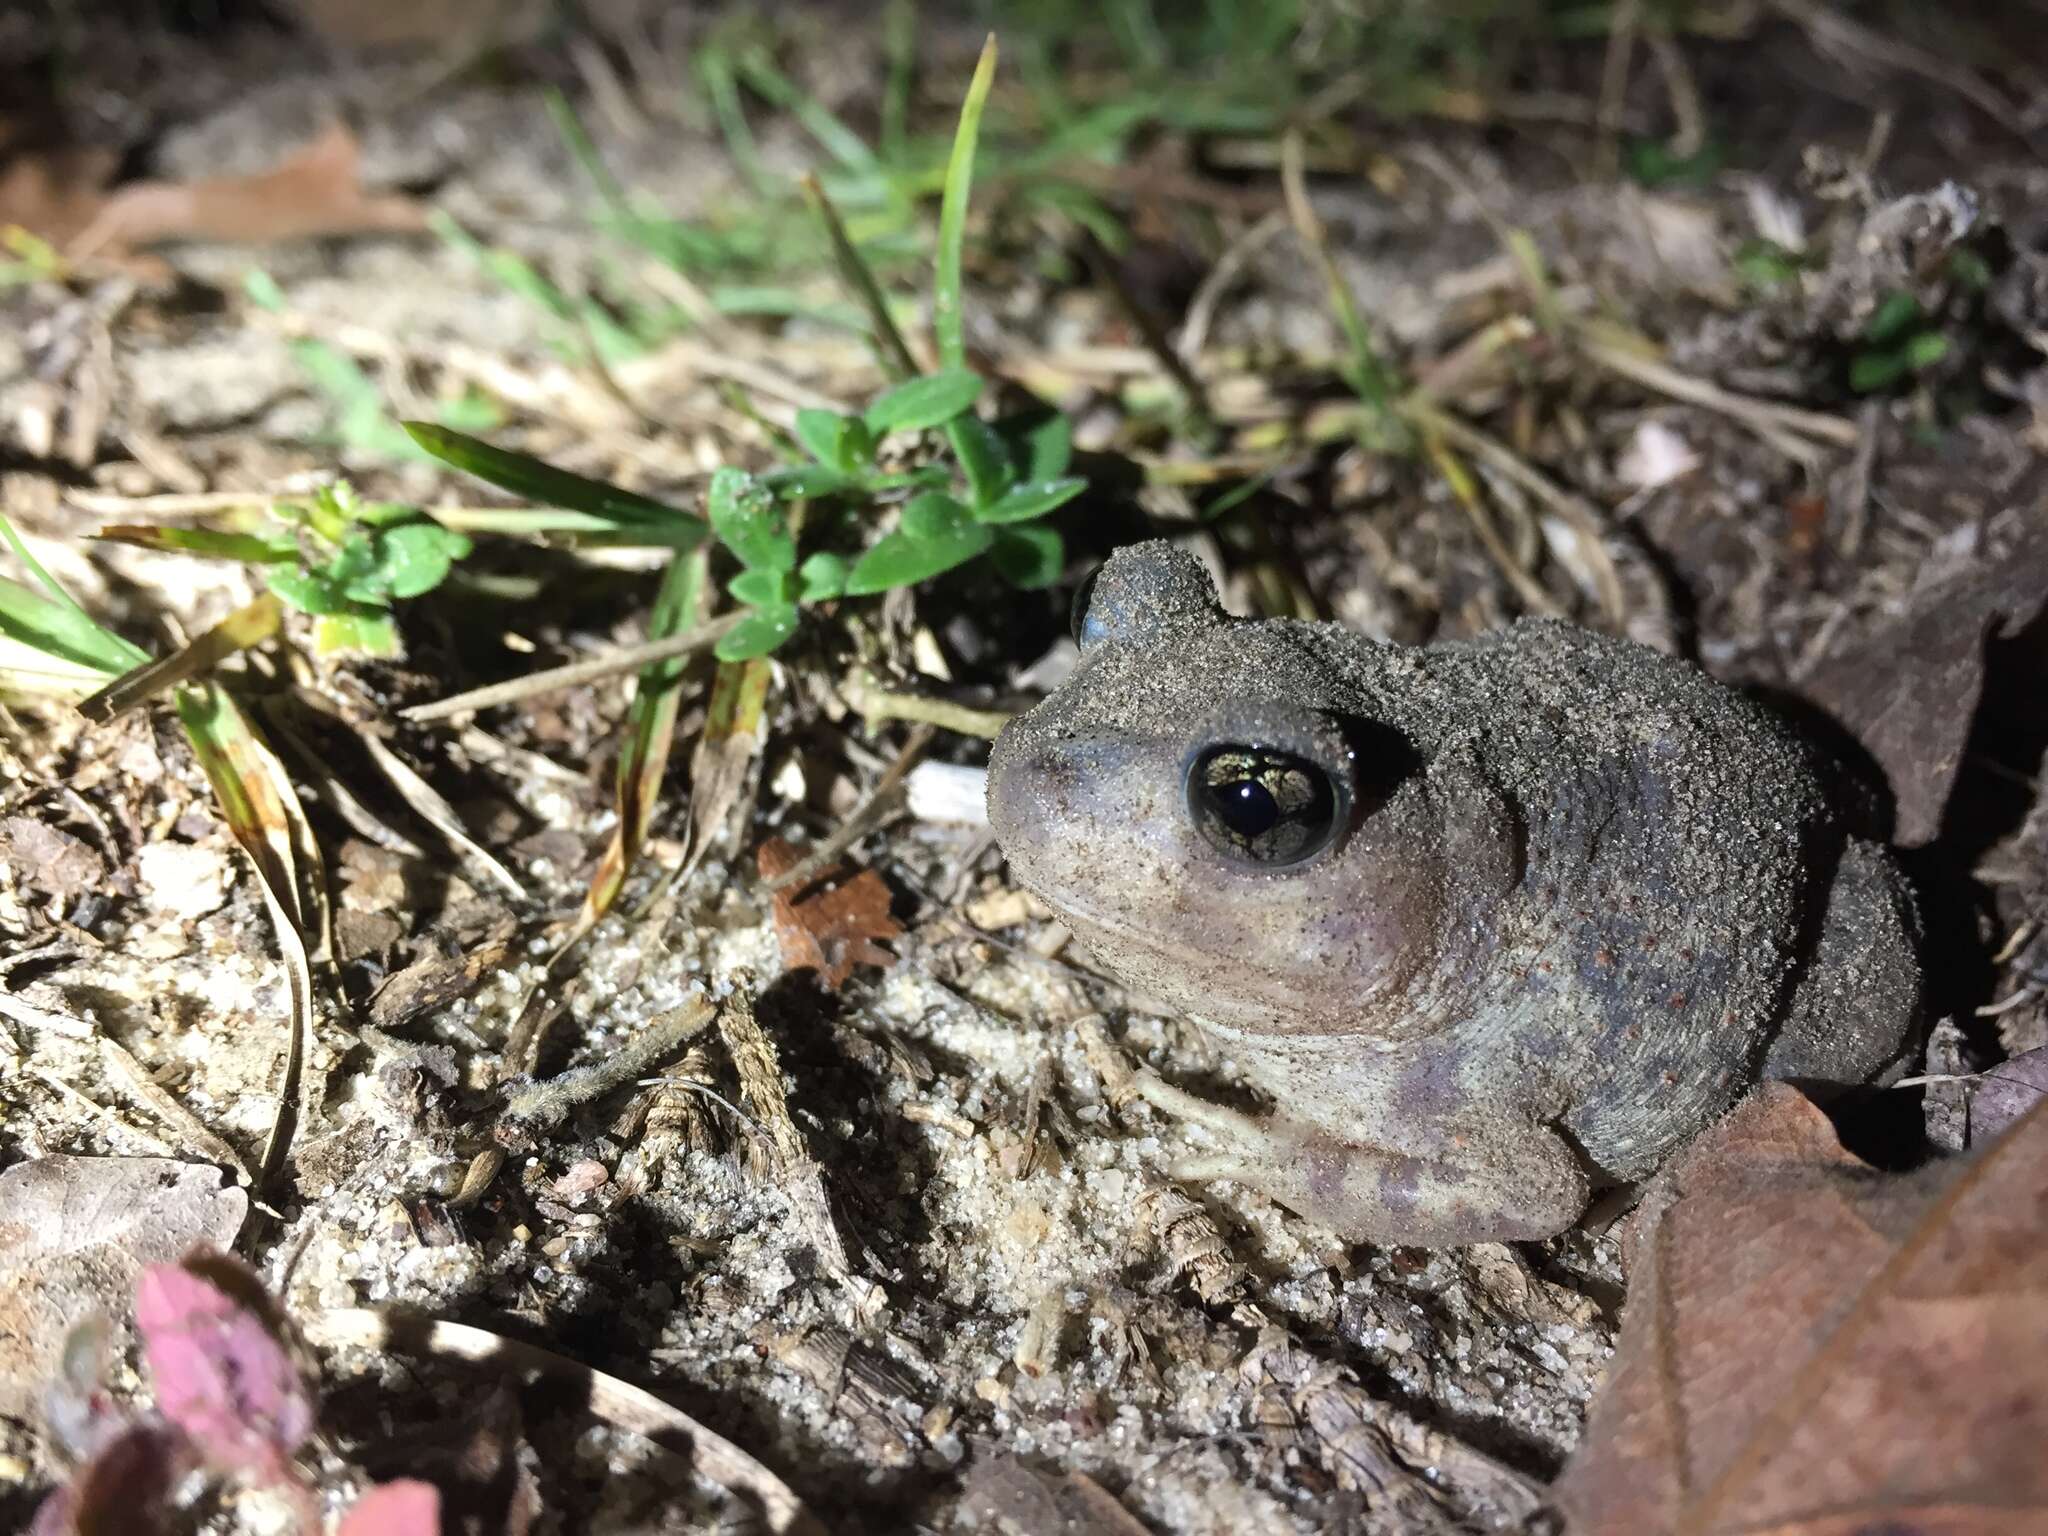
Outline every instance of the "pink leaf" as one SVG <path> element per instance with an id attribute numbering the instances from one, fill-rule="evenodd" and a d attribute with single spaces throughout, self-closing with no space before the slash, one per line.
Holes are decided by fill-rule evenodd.
<path id="1" fill-rule="evenodd" d="M 375 1486 L 365 1493 L 343 1518 L 336 1536 L 440 1536 L 440 1496 L 434 1485 L 414 1479 L 403 1479 Z"/>
<path id="2" fill-rule="evenodd" d="M 224 1254 L 197 1249 L 178 1264 L 145 1268 L 137 1285 L 136 1318 L 163 1415 L 193 1439 L 207 1460 L 220 1470 L 246 1473 L 272 1483 L 291 1479 L 290 1459 L 311 1433 L 315 1416 L 310 1391 L 285 1346 L 282 1318 L 252 1271 Z"/>

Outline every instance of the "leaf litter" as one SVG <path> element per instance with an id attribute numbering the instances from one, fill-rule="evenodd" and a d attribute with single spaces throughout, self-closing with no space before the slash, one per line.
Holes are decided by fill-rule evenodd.
<path id="1" fill-rule="evenodd" d="M 1555 1492 L 1576 1529 L 1709 1536 L 1766 1530 L 1810 1536 L 1887 1527 L 1888 1521 L 1941 1532 L 2048 1529 L 2048 1462 L 2037 1453 L 2048 1430 L 2048 1401 L 2026 1387 L 2023 1373 L 2048 1354 L 2048 1099 L 2039 1100 L 1986 1146 L 1906 1175 L 1881 1176 L 1842 1147 L 1823 1113 L 1791 1087 L 1771 1083 L 1756 1093 L 1661 1176 L 1636 1222 L 1630 1296 L 1611 1379 Z"/>

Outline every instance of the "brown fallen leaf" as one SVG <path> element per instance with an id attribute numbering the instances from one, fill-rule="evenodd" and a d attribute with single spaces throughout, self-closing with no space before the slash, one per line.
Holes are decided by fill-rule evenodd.
<path id="1" fill-rule="evenodd" d="M 1994 1066 L 1975 1080 L 1968 1098 L 1970 1144 L 1975 1147 L 1992 1141 L 2044 1100 L 2048 1100 L 2048 1047 L 2033 1049 Z"/>
<path id="2" fill-rule="evenodd" d="M 124 262 L 151 245 L 176 238 L 261 243 L 361 232 L 415 232 L 425 228 L 425 208 L 411 196 L 366 191 L 360 179 L 360 145 L 345 123 L 333 122 L 314 139 L 265 172 L 181 182 L 140 181 L 109 189 L 104 182 L 113 169 L 113 157 L 74 151 L 15 155 L 0 175 L 0 226 L 17 224 L 72 258 Z"/>
<path id="3" fill-rule="evenodd" d="M 1897 617 L 1835 649 L 1797 685 L 1799 694 L 1844 726 L 1883 770 L 1896 804 L 1895 842 L 1916 847 L 1934 839 L 1956 777 L 1984 683 L 1986 640 L 2017 635 L 2048 605 L 2048 529 L 2035 526 L 2003 554 L 1991 555 L 1914 591 Z M 2041 495 L 2039 490 L 2021 490 L 2015 499 Z"/>
<path id="4" fill-rule="evenodd" d="M 1767 1084 L 1691 1148 L 1654 1189 L 1636 1223 L 1630 1294 L 1613 1375 L 1593 1407 L 1586 1436 L 1552 1492 L 1574 1532 L 1683 1536 L 1841 1536 L 1882 1531 L 1930 1536 L 2048 1531 L 2048 1195 L 2048 1107 L 2036 1106 L 1990 1147 L 1904 1175 L 1881 1175 L 1842 1148 L 1825 1116 L 1789 1085 Z"/>
<path id="5" fill-rule="evenodd" d="M 787 967 L 816 970 L 827 988 L 836 991 L 859 965 L 892 966 L 897 956 L 876 942 L 898 938 L 903 930 L 890 915 L 891 894 L 885 882 L 871 869 L 849 875 L 843 868 L 825 871 L 805 888 L 775 892 L 772 915 Z M 771 881 L 800 862 L 798 851 L 782 839 L 772 838 L 760 845 L 756 861 L 762 879 Z"/>
<path id="6" fill-rule="evenodd" d="M 468 995 L 489 976 L 503 968 L 511 952 L 517 924 L 508 917 L 496 925 L 482 943 L 455 957 L 431 953 L 383 979 L 368 1002 L 371 1021 L 382 1029 L 395 1030 L 432 1011 Z"/>
<path id="7" fill-rule="evenodd" d="M 0 1175 L 0 1414 L 26 1416 L 56 1371 L 69 1329 L 96 1312 L 125 1330 L 135 1278 L 145 1265 L 175 1261 L 197 1242 L 224 1247 L 234 1240 L 248 1209 L 244 1190 L 223 1184 L 220 1169 L 166 1159 L 53 1156 L 15 1164 Z"/>
<path id="8" fill-rule="evenodd" d="M 18 879 L 35 889 L 65 900 L 99 887 L 106 875 L 105 862 L 97 851 L 75 835 L 28 816 L 12 816 L 0 821 L 0 861 L 10 866 Z"/>

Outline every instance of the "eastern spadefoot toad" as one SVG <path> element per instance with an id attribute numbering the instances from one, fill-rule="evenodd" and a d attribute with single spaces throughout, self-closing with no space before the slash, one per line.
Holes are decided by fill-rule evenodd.
<path id="1" fill-rule="evenodd" d="M 1211 1130 L 1218 1150 L 1174 1170 L 1179 1177 L 1241 1181 L 1353 1239 L 1425 1244 L 1540 1238 L 1571 1226 L 1595 1189 L 1640 1179 L 1762 1076 L 1840 1085 L 1865 1081 L 1900 1057 L 1917 1022 L 1920 992 L 1911 897 L 1888 851 L 1848 832 L 1830 804 L 1821 762 L 1769 711 L 1688 665 L 1632 643 L 1556 622 L 1522 622 L 1467 643 L 1397 648 L 1330 624 L 1229 618 L 1197 559 L 1156 541 L 1113 553 L 1076 612 L 1082 662 L 1070 681 L 1003 731 L 990 762 L 988 809 L 1011 867 L 1113 976 L 1203 1023 L 1273 1107 L 1252 1117 L 1141 1073 L 1146 1098 Z"/>

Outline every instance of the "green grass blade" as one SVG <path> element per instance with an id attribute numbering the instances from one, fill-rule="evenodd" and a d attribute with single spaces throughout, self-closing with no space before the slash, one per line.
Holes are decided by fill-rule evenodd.
<path id="1" fill-rule="evenodd" d="M 943 187 L 934 286 L 934 328 L 942 368 L 964 368 L 965 356 L 961 292 L 964 236 L 980 122 L 991 87 L 997 58 L 996 40 L 992 33 L 984 46 L 965 97 Z"/>
<path id="2" fill-rule="evenodd" d="M 102 626 L 38 563 L 4 515 L 0 517 L 0 534 L 26 569 L 48 595 L 0 577 L 0 634 L 46 655 L 115 675 L 148 660 L 148 654 Z"/>
<path id="3" fill-rule="evenodd" d="M 881 168 L 871 148 L 849 127 L 814 97 L 804 92 L 757 50 L 749 50 L 736 61 L 738 73 L 745 83 L 773 105 L 789 113 L 836 160 L 852 172 L 863 175 L 878 175 Z"/>
<path id="4" fill-rule="evenodd" d="M 702 520 L 673 506 L 602 482 L 565 471 L 525 454 L 498 448 L 481 440 L 431 423 L 408 421 L 402 424 L 411 438 L 433 457 L 517 496 L 593 516 L 617 530 L 665 535 L 658 542 L 687 548 L 701 541 L 707 531 Z"/>
<path id="5" fill-rule="evenodd" d="M 587 893 L 581 923 L 593 923 L 612 907 L 642 849 L 656 806 L 671 750 L 684 679 L 692 658 L 682 657 L 648 664 L 638 674 L 616 776 L 617 824 Z M 647 624 L 649 639 L 663 639 L 680 633 L 699 623 L 708 585 L 708 550 L 677 553 L 665 573 Z"/>
<path id="6" fill-rule="evenodd" d="M 887 74 L 882 97 L 880 138 L 882 158 L 892 164 L 903 161 L 908 151 L 908 128 L 916 65 L 917 21 L 916 0 L 890 0 L 884 16 L 884 49 L 887 60 Z"/>

